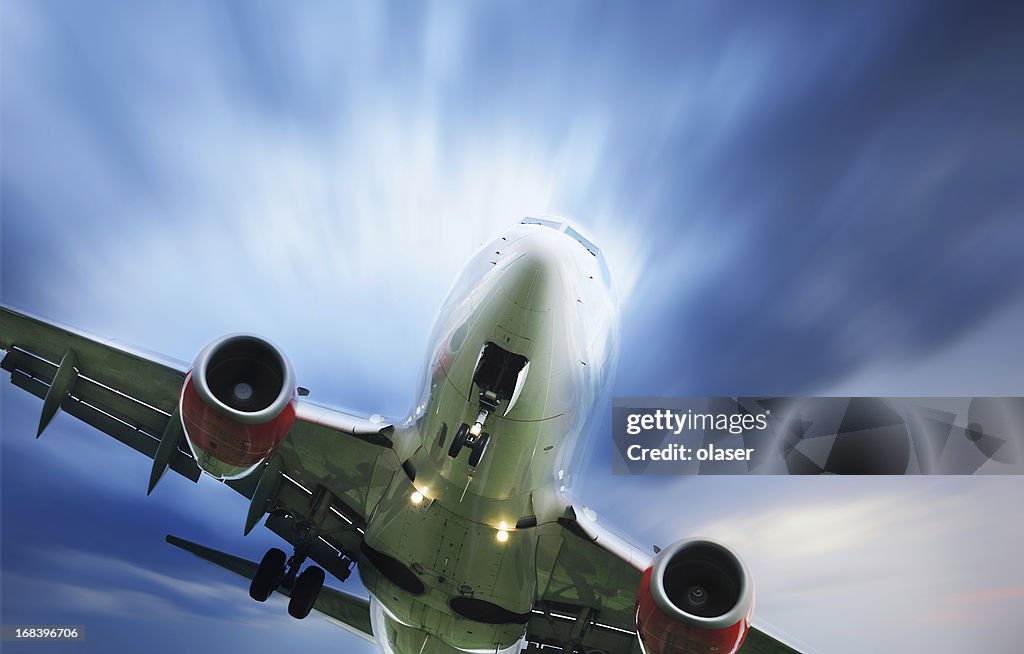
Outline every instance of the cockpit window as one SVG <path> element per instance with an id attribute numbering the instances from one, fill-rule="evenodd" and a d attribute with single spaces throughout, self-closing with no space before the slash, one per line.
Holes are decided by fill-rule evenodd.
<path id="1" fill-rule="evenodd" d="M 589 241 L 569 226 L 566 226 L 565 233 L 573 238 L 587 249 L 590 253 L 596 257 L 598 256 L 600 251 L 598 247 Z"/>
<path id="2" fill-rule="evenodd" d="M 600 256 L 600 251 L 598 247 L 588 240 L 575 230 L 564 222 L 532 217 L 525 217 L 520 224 L 533 224 L 548 227 L 565 233 L 585 247 L 590 253 L 596 257 Z"/>
<path id="3" fill-rule="evenodd" d="M 533 217 L 527 217 L 521 220 L 521 224 L 539 225 L 560 231 L 571 237 L 584 247 L 590 253 L 597 258 L 603 283 L 606 287 L 610 287 L 611 283 L 610 274 L 603 256 L 599 248 L 566 223 L 561 221 L 551 220 Z"/>
<path id="4" fill-rule="evenodd" d="M 522 219 L 521 224 L 532 224 L 544 226 L 557 230 L 561 230 L 562 223 L 555 221 L 530 217 Z"/>

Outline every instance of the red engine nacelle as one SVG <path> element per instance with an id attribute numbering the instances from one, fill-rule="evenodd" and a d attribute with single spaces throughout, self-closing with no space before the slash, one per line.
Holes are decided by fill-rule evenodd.
<path id="1" fill-rule="evenodd" d="M 727 548 L 713 541 L 694 539 L 677 542 L 659 553 L 643 576 L 637 594 L 636 615 L 637 633 L 646 654 L 733 654 L 738 651 L 748 631 L 753 607 L 753 585 L 745 567 L 739 558 Z"/>
<path id="2" fill-rule="evenodd" d="M 184 381 L 180 399 L 180 411 L 187 442 L 200 467 L 206 472 L 220 479 L 233 479 L 245 476 L 273 454 L 288 433 L 295 418 L 296 388 L 294 371 L 286 358 L 275 346 L 258 337 L 244 334 L 234 334 L 222 337 L 209 345 L 199 354 Z"/>

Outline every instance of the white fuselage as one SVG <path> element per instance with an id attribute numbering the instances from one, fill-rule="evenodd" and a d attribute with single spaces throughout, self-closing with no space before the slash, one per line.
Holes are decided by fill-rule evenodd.
<path id="1" fill-rule="evenodd" d="M 556 521 L 568 503 L 562 494 L 580 437 L 589 430 L 614 368 L 617 350 L 617 305 L 601 253 L 567 224 L 523 221 L 480 249 L 459 277 L 444 304 L 435 330 L 421 394 L 412 415 L 395 434 L 395 448 L 404 464 L 368 519 L 360 573 L 373 598 L 374 633 L 385 651 L 398 654 L 517 651 L 536 597 L 538 530 Z M 470 467 L 468 451 L 452 459 L 448 449 L 460 424 L 473 425 L 480 415 L 480 389 L 474 378 L 486 343 L 528 360 L 516 379 L 515 390 L 487 417 L 482 429 L 491 435 L 485 454 L 476 467 Z"/>

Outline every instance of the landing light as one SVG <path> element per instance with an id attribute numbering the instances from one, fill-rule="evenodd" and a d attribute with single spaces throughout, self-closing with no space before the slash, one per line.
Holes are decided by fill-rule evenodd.
<path id="1" fill-rule="evenodd" d="M 423 501 L 425 499 L 423 493 L 417 490 L 412 493 L 410 497 L 410 500 L 413 505 L 420 505 Z"/>
<path id="2" fill-rule="evenodd" d="M 496 540 L 500 543 L 504 543 L 508 541 L 509 537 L 509 533 L 507 529 L 507 525 L 505 522 L 501 522 L 496 533 Z"/>

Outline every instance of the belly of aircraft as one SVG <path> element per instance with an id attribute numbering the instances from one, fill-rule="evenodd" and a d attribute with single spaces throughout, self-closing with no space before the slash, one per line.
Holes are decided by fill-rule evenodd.
<path id="1" fill-rule="evenodd" d="M 384 608 L 379 598 L 371 595 L 371 617 L 375 637 L 385 654 L 461 654 L 485 651 L 489 654 L 512 654 L 521 650 L 522 638 L 507 647 L 496 646 L 468 648 L 454 646 L 445 640 L 419 627 L 404 624 L 389 613 L 388 609 Z"/>
<path id="2" fill-rule="evenodd" d="M 501 651 L 521 641 L 532 607 L 535 594 L 535 536 L 532 529 L 510 530 L 506 540 L 499 540 L 492 525 L 481 523 L 449 510 L 439 501 L 426 500 L 418 504 L 411 503 L 409 497 L 414 487 L 402 475 L 398 475 L 367 526 L 360 565 L 360 575 L 369 592 L 377 598 L 383 614 L 403 629 L 395 628 L 400 644 L 413 637 L 404 631 L 419 632 L 419 646 L 429 634 L 454 650 Z"/>

